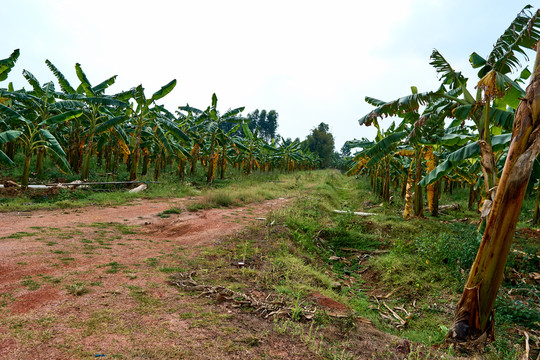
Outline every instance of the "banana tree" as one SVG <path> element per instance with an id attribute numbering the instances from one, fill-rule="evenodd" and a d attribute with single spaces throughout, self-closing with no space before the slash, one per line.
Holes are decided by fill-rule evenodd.
<path id="1" fill-rule="evenodd" d="M 154 93 L 148 100 L 144 93 L 144 88 L 140 85 L 130 91 L 115 95 L 118 100 L 124 100 L 132 98 L 135 100 L 136 107 L 128 111 L 130 118 L 129 122 L 133 129 L 131 143 L 130 180 L 136 180 L 141 150 L 141 133 L 145 127 L 150 126 L 157 121 L 165 126 L 175 127 L 171 120 L 157 115 L 159 111 L 155 106 L 151 106 L 157 100 L 161 99 L 172 91 L 176 85 L 176 80 L 173 80 Z"/>
<path id="2" fill-rule="evenodd" d="M 55 136 L 45 128 L 45 127 L 68 121 L 82 115 L 82 110 L 74 110 L 65 112 L 48 118 L 38 123 L 33 119 L 29 119 L 18 112 L 4 105 L 0 104 L 0 112 L 5 118 L 5 122 L 12 126 L 13 130 L 7 135 L 2 136 L 4 139 L 9 138 L 10 141 L 17 140 L 22 146 L 25 157 L 21 184 L 23 188 L 27 189 L 29 180 L 29 173 L 31 158 L 34 151 L 42 149 L 49 153 L 57 165 L 62 171 L 67 172 L 71 171 L 66 159 L 66 155 Z"/>
<path id="3" fill-rule="evenodd" d="M 195 164 L 200 151 L 203 150 L 206 154 L 206 160 L 207 172 L 206 179 L 207 183 L 211 183 L 214 181 L 218 163 L 220 156 L 219 142 L 218 142 L 220 135 L 226 133 L 220 127 L 221 123 L 228 122 L 237 124 L 245 121 L 242 117 L 238 116 L 245 108 L 241 107 L 229 110 L 222 114 L 217 109 L 217 96 L 213 93 L 211 105 L 204 111 L 188 106 L 178 108 L 181 110 L 188 111 L 188 114 L 198 114 L 194 128 L 190 131 L 194 132 L 194 145 L 190 155 L 192 156 L 192 164 L 191 171 L 194 175 Z"/>
<path id="4" fill-rule="evenodd" d="M 23 90 L 15 91 L 13 89 L 5 90 L 0 90 L 0 96 L 11 100 L 14 108 L 22 112 L 27 120 L 33 122 L 35 127 L 39 126 L 45 129 L 48 127 L 52 133 L 57 133 L 59 128 L 65 126 L 66 121 L 77 119 L 78 116 L 71 117 L 67 116 L 65 121 L 55 121 L 49 122 L 48 118 L 62 119 L 62 117 L 55 118 L 63 113 L 72 114 L 78 113 L 78 108 L 80 104 L 76 101 L 59 99 L 58 93 L 56 93 L 54 83 L 48 82 L 42 86 L 32 73 L 24 69 L 23 75 L 28 82 L 32 87 L 31 91 L 27 92 Z M 36 172 L 40 177 L 43 172 L 43 164 L 45 152 L 45 147 L 38 147 L 37 150 Z M 56 134 L 56 141 L 60 144 L 63 139 Z"/>
<path id="5" fill-rule="evenodd" d="M 508 76 L 510 72 L 520 70 L 520 60 L 518 56 L 528 59 L 526 51 L 534 46 L 540 38 L 540 22 L 539 18 L 540 10 L 531 11 L 532 6 L 528 5 L 522 10 L 495 44 L 490 54 L 485 59 L 474 52 L 470 57 L 470 62 L 473 68 L 480 68 L 478 75 L 480 79 L 476 85 L 477 91 L 475 98 L 469 93 L 466 87 L 467 79 L 451 68 L 442 55 L 435 50 L 432 55 L 432 65 L 436 68 L 445 84 L 462 90 L 463 98 L 459 99 L 451 96 L 445 96 L 454 101 L 456 105 L 454 112 L 455 117 L 461 120 L 469 119 L 473 121 L 478 132 L 478 144 L 480 145 L 481 167 L 484 177 L 485 197 L 483 213 L 489 213 L 498 181 L 498 175 L 495 158 L 492 147 L 492 137 L 500 132 L 511 131 L 514 111 L 519 103 L 519 99 L 526 94 L 519 84 L 531 74 L 528 69 L 523 70 L 518 78 L 513 80 Z"/>
<path id="6" fill-rule="evenodd" d="M 258 166 L 257 158 L 258 152 L 264 142 L 265 141 L 258 137 L 258 128 L 253 133 L 249 128 L 248 124 L 244 123 L 243 126 L 244 138 L 237 140 L 236 145 L 242 149 L 244 153 L 244 170 L 245 174 L 249 175 L 254 168 Z"/>
<path id="7" fill-rule="evenodd" d="M 303 153 L 300 142 L 296 140 L 291 143 L 287 145 L 284 145 L 284 140 L 285 139 L 281 138 L 282 144 L 279 148 L 279 150 L 276 154 L 276 159 L 279 159 L 281 172 L 290 172 L 295 170 L 299 162 L 303 161 L 301 155 Z"/>
<path id="8" fill-rule="evenodd" d="M 46 63 L 57 79 L 66 99 L 74 100 L 74 104 L 83 109 L 84 114 L 77 123 L 72 125 L 72 130 L 77 129 L 81 131 L 72 131 L 69 136 L 76 136 L 78 140 L 71 139 L 71 143 L 76 150 L 83 148 L 81 174 L 81 179 L 89 179 L 90 163 L 91 157 L 95 151 L 96 147 L 95 137 L 111 128 L 115 125 L 120 124 L 127 119 L 123 110 L 130 105 L 126 102 L 115 99 L 114 96 L 107 96 L 104 93 L 107 88 L 115 83 L 116 75 L 107 79 L 95 86 L 92 86 L 79 63 L 75 65 L 76 74 L 81 83 L 76 91 L 71 85 L 62 73 L 47 59 Z M 78 161 L 74 167 L 78 170 Z"/>
<path id="9" fill-rule="evenodd" d="M 403 156 L 405 150 L 409 152 L 405 156 L 412 156 L 414 161 L 410 165 L 406 182 L 404 182 L 406 202 L 404 217 L 408 217 L 412 213 L 408 210 L 413 206 L 406 201 L 414 202 L 414 212 L 415 216 L 421 216 L 423 211 L 423 191 L 419 183 L 423 173 L 423 161 L 425 157 L 429 166 L 433 167 L 436 160 L 433 154 L 432 146 L 426 146 L 433 142 L 433 138 L 441 132 L 445 115 L 450 111 L 446 104 L 435 98 L 434 103 L 427 102 L 434 97 L 433 93 L 418 93 L 416 87 L 411 87 L 412 94 L 390 102 L 386 102 L 366 96 L 367 102 L 378 107 L 359 120 L 359 124 L 374 125 L 377 129 L 376 144 L 365 153 L 361 153 L 360 157 L 366 156 L 371 160 L 363 166 L 377 166 L 383 176 L 381 192 L 384 201 L 388 201 L 389 197 L 390 175 L 390 165 L 392 158 L 396 154 L 397 146 L 401 142 L 410 146 L 412 151 L 404 149 L 399 150 Z M 402 120 L 395 133 L 385 136 L 378 123 L 378 118 L 386 116 L 399 116 Z M 433 215 L 436 215 L 435 196 L 435 186 L 428 188 L 428 205 Z M 422 105 L 428 105 L 420 115 L 418 108 Z M 392 126 L 387 130 L 394 130 Z M 414 187 L 414 196 L 411 195 Z M 407 182 L 413 185 L 405 185 Z"/>
<path id="10" fill-rule="evenodd" d="M 457 341 L 470 341 L 485 337 L 493 337 L 494 314 L 493 309 L 498 290 L 503 279 L 506 262 L 508 256 L 534 162 L 540 152 L 540 41 L 536 44 L 537 54 L 530 83 L 526 90 L 526 94 L 520 102 L 515 115 L 511 144 L 496 192 L 493 204 L 476 258 L 473 264 L 461 298 L 457 305 L 455 317 L 449 333 L 450 338 Z M 540 36 L 540 26 L 535 25 L 529 29 Z"/>
<path id="11" fill-rule="evenodd" d="M 174 116 L 161 106 L 156 106 L 156 120 L 153 125 L 153 129 L 148 129 L 146 130 L 152 134 L 152 147 L 155 155 L 154 160 L 155 165 L 154 172 L 154 178 L 157 182 L 162 166 L 162 164 L 168 156 L 174 156 L 179 158 L 180 164 L 185 163 L 185 161 L 190 155 L 189 153 L 182 144 L 189 144 L 190 139 L 181 128 L 179 124 L 175 121 Z"/>

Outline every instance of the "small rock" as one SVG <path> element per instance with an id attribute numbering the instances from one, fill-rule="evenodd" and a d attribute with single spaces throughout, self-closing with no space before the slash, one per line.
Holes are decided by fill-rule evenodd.
<path id="1" fill-rule="evenodd" d="M 142 184 L 138 186 L 137 187 L 130 190 L 129 189 L 129 193 L 136 193 L 141 192 L 147 189 L 148 186 L 146 184 Z"/>

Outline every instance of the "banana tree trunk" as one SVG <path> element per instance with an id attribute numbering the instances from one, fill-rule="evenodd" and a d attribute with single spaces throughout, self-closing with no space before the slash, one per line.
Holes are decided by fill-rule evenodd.
<path id="1" fill-rule="evenodd" d="M 36 173 L 39 178 L 43 177 L 44 165 L 44 161 L 45 149 L 43 148 L 39 148 L 37 152 L 36 169 Z"/>
<path id="2" fill-rule="evenodd" d="M 216 155 L 219 155 L 219 152 L 215 152 L 214 143 L 214 138 L 212 138 L 210 153 L 208 160 L 207 177 L 207 182 L 208 184 L 212 183 L 215 177 L 215 173 L 216 165 L 215 167 L 217 160 Z"/>
<path id="3" fill-rule="evenodd" d="M 223 147 L 221 152 L 220 153 L 219 167 L 220 171 L 220 179 L 224 179 L 225 178 L 226 164 L 226 158 L 225 153 L 226 155 L 226 151 L 225 147 Z"/>
<path id="4" fill-rule="evenodd" d="M 154 181 L 158 181 L 159 179 L 162 164 L 161 159 L 161 154 L 159 154 L 155 162 L 154 173 Z"/>
<path id="5" fill-rule="evenodd" d="M 190 170 L 190 175 L 195 175 L 197 160 L 198 162 L 198 157 L 200 148 L 199 144 L 195 143 L 190 153 L 192 157 L 191 159 Z"/>
<path id="6" fill-rule="evenodd" d="M 90 159 L 92 154 L 93 146 L 93 136 L 91 136 L 88 140 L 85 151 L 83 156 L 83 160 L 81 172 L 81 178 L 86 181 L 89 177 Z"/>
<path id="7" fill-rule="evenodd" d="M 406 195 L 407 182 L 408 178 L 408 173 L 404 173 L 404 176 L 402 180 L 401 194 L 401 198 L 404 199 L 405 199 Z"/>
<path id="8" fill-rule="evenodd" d="M 140 142 L 141 144 L 140 134 L 137 134 L 134 145 L 134 147 L 133 151 L 131 155 L 130 170 L 130 181 L 132 181 L 136 180 L 137 176 L 137 170 L 139 161 L 140 153 Z"/>
<path id="9" fill-rule="evenodd" d="M 469 193 L 468 210 L 474 210 L 475 208 L 476 201 L 477 197 L 477 192 L 475 188 L 476 183 L 472 182 L 469 185 Z"/>
<path id="10" fill-rule="evenodd" d="M 414 216 L 423 216 L 423 193 L 422 188 L 419 184 L 422 177 L 422 148 L 420 148 L 416 156 L 416 164 L 414 180 Z"/>
<path id="11" fill-rule="evenodd" d="M 383 173 L 384 180 L 382 190 L 382 198 L 383 202 L 389 202 L 390 198 L 390 180 L 391 182 L 390 175 L 390 164 L 386 164 L 386 166 Z"/>
<path id="12" fill-rule="evenodd" d="M 481 166 L 484 178 L 485 189 L 485 193 L 484 200 L 482 208 L 482 213 L 483 215 L 481 220 L 485 221 L 485 216 L 488 215 L 492 208 L 494 197 L 495 199 L 496 183 L 495 160 L 492 148 L 490 144 L 484 140 L 480 140 L 479 143 L 481 151 Z"/>
<path id="13" fill-rule="evenodd" d="M 403 218 L 406 219 L 412 214 L 413 208 L 413 198 L 412 191 L 414 187 L 413 167 L 414 161 L 412 161 L 408 173 L 408 175 L 406 183 L 405 206 L 404 207 Z"/>
<path id="14" fill-rule="evenodd" d="M 150 159 L 149 154 L 145 151 L 144 151 L 142 168 L 141 172 L 141 176 L 143 176 L 147 175 L 148 171 L 148 167 Z"/>
<path id="15" fill-rule="evenodd" d="M 182 182 L 184 181 L 185 177 L 185 170 L 186 162 L 185 160 L 181 155 L 178 159 L 177 175 Z"/>
<path id="16" fill-rule="evenodd" d="M 480 339 L 489 336 L 493 336 L 494 313 L 493 308 L 497 293 L 503 279 L 505 266 L 524 198 L 533 163 L 540 151 L 540 42 L 537 46 L 537 55 L 531 82 L 527 88 L 526 95 L 521 101 L 515 115 L 512 138 L 508 154 L 496 192 L 492 207 L 478 252 L 472 267 L 460 301 L 457 305 L 456 312 L 453 324 L 448 335 L 451 340 L 464 342 Z"/>
<path id="17" fill-rule="evenodd" d="M 431 184 L 426 187 L 428 204 L 428 208 L 432 216 L 438 216 L 438 193 L 439 181 Z M 425 154 L 426 164 L 426 173 L 428 173 L 435 169 L 436 165 L 436 159 L 434 155 L 432 147 L 428 147 Z"/>
<path id="18" fill-rule="evenodd" d="M 27 189 L 28 188 L 29 178 L 30 166 L 31 158 L 32 154 L 31 151 L 26 151 L 22 177 L 21 184 L 21 185 L 23 189 Z"/>

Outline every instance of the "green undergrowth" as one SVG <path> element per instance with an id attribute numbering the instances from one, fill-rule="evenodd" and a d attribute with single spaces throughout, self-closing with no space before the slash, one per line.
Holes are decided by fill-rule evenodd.
<path id="1" fill-rule="evenodd" d="M 453 195 L 444 194 L 441 201 L 460 204 L 460 208 L 441 213 L 439 217 L 414 218 L 406 221 L 401 218 L 403 202 L 396 198 L 391 204 L 381 204 L 379 199 L 369 191 L 369 183 L 363 179 L 347 178 L 334 171 L 319 171 L 295 180 L 296 197 L 290 204 L 268 215 L 263 226 L 254 228 L 217 248 L 205 250 L 199 258 L 181 266 L 185 269 L 205 270 L 197 273 L 201 281 L 227 286 L 235 290 L 248 292 L 254 289 L 283 296 L 293 308 L 301 309 L 317 305 L 313 294 L 321 294 L 352 308 L 352 314 L 344 321 L 319 313 L 314 319 L 316 334 L 309 337 L 320 339 L 316 344 L 321 354 L 333 348 L 346 349 L 343 354 L 354 358 L 356 352 L 343 344 L 353 341 L 355 324 L 358 318 L 368 319 L 381 330 L 413 342 L 419 358 L 452 358 L 453 348 L 434 349 L 442 344 L 452 321 L 454 308 L 461 294 L 468 271 L 475 257 L 479 242 L 475 212 L 466 209 L 465 192 L 455 188 Z M 515 359 L 519 351 L 503 351 L 505 343 L 524 344 L 517 329 L 538 329 L 538 287 L 532 284 L 518 286 L 508 275 L 496 305 L 497 319 L 496 329 L 497 341 L 488 348 L 487 356 L 494 359 Z M 508 272 L 517 271 L 525 276 L 538 269 L 535 256 L 509 258 Z M 538 240 L 516 240 L 514 248 L 525 249 L 526 254 L 538 253 Z M 277 330 L 305 334 L 307 327 L 278 321 Z M 340 340 L 331 339 L 326 332 L 339 326 Z M 405 326 L 399 325 L 387 307 L 406 320 Z M 369 216 L 354 215 L 353 211 L 370 212 Z M 245 266 L 240 268 L 233 265 L 241 261 Z M 507 295 L 515 291 L 524 296 Z M 339 356 L 334 350 L 328 357 Z M 234 206 L 232 202 L 222 206 Z M 223 196 L 214 192 L 216 198 Z"/>
<path id="2" fill-rule="evenodd" d="M 129 193 L 127 189 L 110 186 L 106 188 L 93 187 L 72 189 L 64 188 L 30 189 L 11 194 L 0 192 L 0 212 L 19 211 L 30 211 L 42 209 L 66 209 L 82 207 L 91 205 L 112 206 L 128 203 L 137 199 L 179 198 L 181 197 L 196 196 L 197 200 L 189 203 L 186 208 L 190 211 L 219 207 L 241 206 L 253 202 L 260 202 L 279 197 L 290 196 L 303 185 L 310 173 L 281 174 L 277 172 L 268 174 L 262 173 L 253 173 L 248 176 L 238 171 L 232 171 L 227 179 L 217 179 L 211 184 L 207 184 L 196 176 L 189 178 L 182 182 L 173 177 L 164 175 L 159 183 L 152 183 L 150 178 L 140 177 L 141 182 L 148 182 L 148 189 L 138 193 Z"/>

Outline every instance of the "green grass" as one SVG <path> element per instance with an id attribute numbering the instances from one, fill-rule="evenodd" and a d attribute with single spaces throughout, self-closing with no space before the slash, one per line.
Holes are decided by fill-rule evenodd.
<path id="1" fill-rule="evenodd" d="M 39 283 L 34 280 L 29 276 L 26 276 L 21 282 L 21 284 L 29 290 L 32 291 L 39 289 L 41 286 Z"/>
<path id="2" fill-rule="evenodd" d="M 17 232 L 10 235 L 1 238 L 4 239 L 19 239 L 27 237 L 30 237 L 38 235 L 38 233 L 34 232 Z"/>
<path id="3" fill-rule="evenodd" d="M 114 274 L 120 271 L 121 270 L 126 268 L 126 265 L 121 264 L 117 262 L 111 262 L 106 264 L 97 266 L 99 268 L 107 267 L 108 268 L 105 272 L 110 274 Z"/>
<path id="4" fill-rule="evenodd" d="M 467 209 L 466 189 L 455 189 L 453 195 L 444 194 L 440 204 L 458 202 L 462 209 L 445 212 L 438 218 L 414 218 L 404 222 L 401 215 L 403 203 L 396 193 L 394 203 L 379 206 L 380 202 L 369 190 L 369 185 L 365 179 L 351 179 L 334 172 L 316 172 L 297 181 L 288 181 L 286 185 L 298 194 L 288 207 L 279 210 L 268 216 L 281 230 L 266 228 L 237 239 L 220 251 L 207 252 L 205 257 L 178 265 L 183 269 L 200 268 L 210 272 L 202 277 L 212 284 L 225 284 L 240 291 L 262 286 L 285 297 L 290 304 L 308 303 L 312 293 L 319 292 L 354 309 L 355 315 L 370 319 L 378 328 L 422 345 L 424 350 L 411 354 L 411 358 L 420 358 L 432 344 L 442 344 L 453 317 L 452 310 L 459 298 L 469 269 L 475 256 L 479 242 L 476 232 L 477 224 L 469 223 L 479 215 Z M 502 297 L 497 304 L 497 323 L 499 327 L 525 326 L 534 330 L 538 323 L 538 300 L 514 302 Z M 392 308 L 403 307 L 412 314 L 405 328 L 398 328 L 391 322 L 381 317 L 372 294 L 378 294 Z M 236 202 L 218 193 L 196 205 L 201 207 L 234 206 Z M 523 261 L 510 259 L 509 264 L 514 268 L 526 273 L 538 268 L 535 257 L 531 256 Z M 373 212 L 377 216 L 361 217 L 350 214 L 335 214 L 332 209 Z M 539 243 L 523 241 L 519 248 L 526 248 L 529 255 L 538 251 Z M 228 269 L 225 264 L 246 258 L 246 267 L 239 270 Z M 495 358 L 513 358 L 494 346 L 488 353 Z M 289 334 L 300 331 L 298 325 L 286 324 L 284 332 Z M 506 331 L 497 335 L 510 341 L 519 341 Z M 321 326 L 336 325 L 335 320 L 321 318 Z M 538 294 L 537 287 L 532 286 L 526 292 Z M 221 205 L 211 199 L 226 199 Z M 446 354 L 450 359 L 453 350 L 449 349 Z M 213 268 L 219 268 L 219 274 L 211 272 Z M 342 285 L 338 288 L 334 287 L 335 282 Z"/>
<path id="5" fill-rule="evenodd" d="M 163 218 L 166 218 L 170 216 L 170 214 L 181 214 L 182 210 L 180 208 L 176 207 L 172 207 L 172 208 L 165 210 L 157 215 L 161 217 Z"/>
<path id="6" fill-rule="evenodd" d="M 85 282 L 75 282 L 75 283 L 67 285 L 65 287 L 68 294 L 75 296 L 81 296 L 90 292 L 90 290 L 87 286 Z"/>

